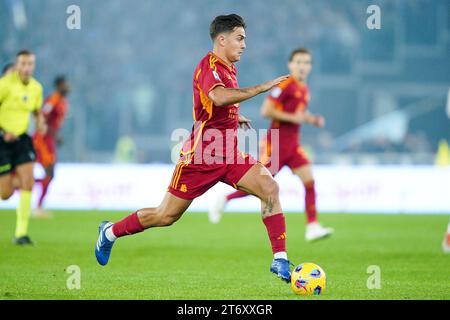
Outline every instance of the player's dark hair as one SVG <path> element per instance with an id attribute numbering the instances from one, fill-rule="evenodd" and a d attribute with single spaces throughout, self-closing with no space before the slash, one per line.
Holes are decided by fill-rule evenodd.
<path id="1" fill-rule="evenodd" d="M 16 55 L 16 58 L 23 55 L 33 55 L 34 53 L 28 50 L 23 50 L 19 51 Z"/>
<path id="2" fill-rule="evenodd" d="M 9 63 L 5 65 L 2 70 L 2 75 L 6 74 L 6 73 L 10 68 L 14 67 L 14 63 Z"/>
<path id="3" fill-rule="evenodd" d="M 59 75 L 55 77 L 54 82 L 54 87 L 57 88 L 61 85 L 65 83 L 67 80 L 65 76 L 63 75 Z"/>
<path id="4" fill-rule="evenodd" d="M 210 38 L 214 41 L 219 34 L 225 32 L 232 32 L 235 28 L 239 27 L 246 28 L 246 25 L 242 17 L 236 14 L 231 14 L 227 15 L 222 15 L 218 16 L 211 22 L 210 29 Z"/>
<path id="5" fill-rule="evenodd" d="M 298 49 L 294 49 L 291 53 L 289 59 L 289 61 L 292 61 L 295 55 L 298 54 L 306 54 L 311 55 L 311 52 L 306 48 L 296 48 Z"/>

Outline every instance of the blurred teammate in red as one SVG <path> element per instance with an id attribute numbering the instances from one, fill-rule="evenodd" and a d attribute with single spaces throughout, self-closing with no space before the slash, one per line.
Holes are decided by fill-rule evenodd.
<path id="1" fill-rule="evenodd" d="M 311 163 L 303 149 L 300 142 L 300 130 L 301 124 L 310 124 L 320 128 L 326 124 L 323 117 L 319 115 L 312 115 L 307 109 L 310 96 L 306 82 L 312 67 L 312 55 L 306 48 L 298 48 L 291 53 L 288 65 L 290 75 L 289 79 L 274 87 L 265 101 L 261 109 L 262 115 L 272 120 L 267 136 L 261 143 L 260 161 L 265 164 L 274 176 L 280 171 L 283 166 L 287 166 L 301 179 L 305 189 L 305 211 L 307 218 L 307 224 L 305 236 L 307 242 L 323 238 L 332 234 L 333 230 L 329 228 L 325 228 L 318 223 L 316 205 L 316 194 L 312 172 Z M 209 218 L 212 223 L 218 223 L 227 202 L 233 199 L 244 197 L 250 195 L 242 191 L 237 191 L 225 197 L 220 196 L 209 211 Z M 272 154 L 273 147 L 271 130 L 278 129 L 279 137 L 278 151 L 276 155 Z M 278 156 L 277 161 L 273 161 L 272 156 Z"/>
<path id="2" fill-rule="evenodd" d="M 34 212 L 34 216 L 45 218 L 49 216 L 42 207 L 50 184 L 54 176 L 55 163 L 57 159 L 56 146 L 62 143 L 62 139 L 59 135 L 59 131 L 64 121 L 68 107 L 68 103 L 66 98 L 70 91 L 70 84 L 64 76 L 57 76 L 54 81 L 55 91 L 45 99 L 44 104 L 41 111 L 46 121 L 48 128 L 47 133 L 43 135 L 37 132 L 33 136 L 33 142 L 37 155 L 37 160 L 43 167 L 45 171 L 45 177 L 41 179 L 36 180 L 36 183 L 41 185 L 41 193 L 37 208 Z"/>
<path id="3" fill-rule="evenodd" d="M 448 225 L 447 231 L 444 237 L 442 245 L 443 251 L 446 253 L 450 253 L 450 222 Z"/>
<path id="4" fill-rule="evenodd" d="M 279 200 L 278 185 L 266 167 L 237 149 L 237 129 L 239 124 L 248 125 L 249 120 L 240 115 L 240 103 L 272 88 L 288 78 L 284 76 L 262 84 L 245 88 L 239 88 L 237 80 L 237 70 L 234 63 L 240 60 L 246 46 L 245 23 L 241 17 L 235 14 L 216 17 L 210 25 L 210 35 L 214 46 L 213 51 L 205 55 L 195 69 L 193 79 L 193 112 L 194 124 L 190 137 L 186 140 L 182 150 L 180 159 L 174 171 L 170 185 L 164 198 L 158 207 L 140 209 L 122 220 L 115 223 L 104 221 L 99 225 L 99 235 L 95 248 L 95 254 L 99 264 L 107 265 L 112 247 L 117 238 L 141 232 L 148 228 L 170 226 L 181 217 L 195 199 L 219 182 L 224 182 L 236 188 L 256 195 L 261 201 L 262 220 L 267 230 L 272 249 L 273 257 L 270 271 L 290 284 L 291 272 L 286 250 L 286 229 L 285 220 Z"/>

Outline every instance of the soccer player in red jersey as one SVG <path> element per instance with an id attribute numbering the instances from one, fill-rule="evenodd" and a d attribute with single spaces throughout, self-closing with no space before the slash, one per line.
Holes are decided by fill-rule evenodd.
<path id="1" fill-rule="evenodd" d="M 326 124 L 323 117 L 319 115 L 312 115 L 307 109 L 310 96 L 306 82 L 312 67 L 312 57 L 310 51 L 304 48 L 300 48 L 292 51 L 288 65 L 291 76 L 285 81 L 274 87 L 265 101 L 261 109 L 262 115 L 272 120 L 267 136 L 262 143 L 260 161 L 267 166 L 274 176 L 280 171 L 283 166 L 288 166 L 301 180 L 305 189 L 305 210 L 307 218 L 307 224 L 305 237 L 307 241 L 311 241 L 323 238 L 332 234 L 333 230 L 329 228 L 325 228 L 317 222 L 316 195 L 313 176 L 310 161 L 301 146 L 299 133 L 301 124 L 310 124 L 321 128 Z M 225 196 L 220 196 L 209 211 L 209 218 L 212 223 L 218 223 L 227 202 L 233 199 L 244 197 L 249 195 L 241 190 Z M 278 141 L 272 141 L 271 130 L 279 130 Z M 272 155 L 273 143 L 278 143 L 278 152 Z M 278 157 L 276 161 L 272 161 L 274 156 Z"/>
<path id="2" fill-rule="evenodd" d="M 446 253 L 450 253 L 450 224 L 449 222 L 448 227 L 446 233 L 443 240 L 442 247 L 444 252 Z"/>
<path id="3" fill-rule="evenodd" d="M 178 220 L 188 208 L 193 199 L 201 195 L 218 182 L 224 182 L 238 189 L 256 195 L 261 201 L 262 218 L 268 233 L 274 256 L 270 270 L 283 280 L 289 283 L 291 274 L 289 262 L 286 251 L 286 228 L 278 193 L 279 187 L 266 167 L 249 156 L 237 151 L 237 128 L 239 124 L 248 124 L 248 120 L 239 114 L 240 103 L 268 90 L 286 80 L 289 76 L 283 76 L 271 81 L 251 87 L 239 88 L 236 77 L 237 73 L 235 62 L 239 61 L 245 49 L 245 24 L 242 18 L 235 14 L 216 17 L 210 25 L 210 35 L 215 48 L 203 58 L 195 69 L 193 83 L 193 110 L 194 124 L 190 138 L 185 141 L 179 162 L 176 167 L 167 193 L 158 207 L 141 209 L 115 224 L 104 220 L 99 227 L 99 236 L 95 248 L 95 254 L 99 264 L 104 265 L 108 262 L 112 246 L 117 238 L 137 233 L 149 228 L 169 226 Z"/>
<path id="4" fill-rule="evenodd" d="M 55 91 L 45 99 L 44 104 L 41 111 L 46 121 L 48 129 L 45 135 L 35 131 L 33 138 L 33 142 L 37 155 L 37 160 L 43 167 L 45 171 L 45 177 L 36 181 L 36 183 L 41 185 L 41 193 L 38 204 L 38 208 L 34 212 L 35 217 L 45 218 L 49 216 L 43 208 L 43 203 L 47 193 L 50 184 L 54 177 L 54 171 L 57 158 L 56 149 L 56 145 L 62 142 L 61 138 L 58 134 L 65 118 L 68 107 L 68 102 L 66 98 L 70 91 L 70 85 L 67 79 L 63 76 L 57 76 L 54 81 Z"/>

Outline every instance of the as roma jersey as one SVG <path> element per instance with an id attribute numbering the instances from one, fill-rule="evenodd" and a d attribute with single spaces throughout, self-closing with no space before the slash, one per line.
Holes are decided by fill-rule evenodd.
<path id="1" fill-rule="evenodd" d="M 194 123 L 191 134 L 185 143 L 182 150 L 182 155 L 193 154 L 195 158 L 200 152 L 203 156 L 205 155 L 225 158 L 228 154 L 237 152 L 237 130 L 238 124 L 239 104 L 223 106 L 215 106 L 213 102 L 208 96 L 209 92 L 218 86 L 222 86 L 228 88 L 238 88 L 237 76 L 237 71 L 234 64 L 229 65 L 210 51 L 200 62 L 196 68 L 194 73 L 193 86 L 193 117 Z"/>

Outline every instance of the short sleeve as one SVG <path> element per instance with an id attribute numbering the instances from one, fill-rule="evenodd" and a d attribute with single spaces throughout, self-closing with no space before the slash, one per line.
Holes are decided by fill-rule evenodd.
<path id="1" fill-rule="evenodd" d="M 67 109 L 67 105 L 64 103 L 62 102 L 58 104 L 55 109 L 58 120 L 61 121 L 65 118 L 66 113 Z"/>
<path id="2" fill-rule="evenodd" d="M 217 69 L 213 69 L 209 68 L 206 70 L 202 71 L 199 77 L 199 84 L 201 89 L 207 94 L 213 89 L 218 86 L 222 86 L 226 87 L 222 79 L 222 75 L 220 73 Z"/>
<path id="3" fill-rule="evenodd" d="M 57 103 L 57 99 L 54 94 L 45 99 L 42 107 L 41 110 L 44 114 L 50 114 L 53 110 Z"/>
<path id="4" fill-rule="evenodd" d="M 287 95 L 287 91 L 286 88 L 283 88 L 279 86 L 275 86 L 269 93 L 268 98 L 273 101 L 279 103 L 284 103 L 285 99 Z"/>

